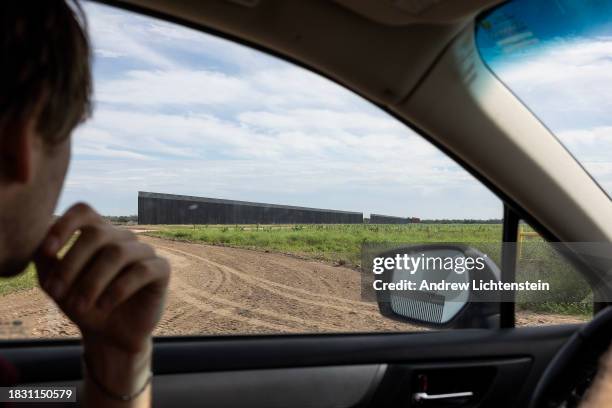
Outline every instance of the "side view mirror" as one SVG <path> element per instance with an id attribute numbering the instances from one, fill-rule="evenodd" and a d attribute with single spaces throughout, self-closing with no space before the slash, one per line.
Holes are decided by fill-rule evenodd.
<path id="1" fill-rule="evenodd" d="M 478 282 L 500 282 L 501 273 L 499 267 L 484 253 L 474 248 L 458 244 L 428 244 L 399 247 L 380 253 L 372 258 L 372 270 L 375 275 L 372 284 L 376 292 L 376 296 L 380 312 L 386 317 L 419 325 L 438 328 L 488 328 L 499 327 L 500 294 L 473 289 Z"/>

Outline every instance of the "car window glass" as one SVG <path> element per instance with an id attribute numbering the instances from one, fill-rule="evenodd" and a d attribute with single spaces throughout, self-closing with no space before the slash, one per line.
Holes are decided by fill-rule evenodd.
<path id="1" fill-rule="evenodd" d="M 568 323 L 580 323 L 588 320 L 592 317 L 593 309 L 593 300 L 592 289 L 577 267 L 564 257 L 558 244 L 547 242 L 532 228 L 527 223 L 521 222 L 519 226 L 518 238 L 516 247 L 517 257 L 516 280 L 534 282 L 541 281 L 549 284 L 551 289 L 544 293 L 540 292 L 517 292 L 516 313 L 516 326 L 537 326 Z"/>
<path id="2" fill-rule="evenodd" d="M 609 90 L 612 81 L 612 61 L 609 56 L 612 43 L 612 1 L 593 0 L 512 0 L 480 17 L 476 29 L 477 46 L 484 61 L 489 67 L 538 117 L 547 126 L 608 194 L 612 195 L 612 100 Z"/>
<path id="3" fill-rule="evenodd" d="M 99 4 L 85 3 L 94 50 L 94 116 L 73 134 L 73 159 L 56 214 L 60 214 L 76 201 L 87 201 L 116 226 L 134 231 L 170 261 L 173 270 L 166 310 L 155 335 L 223 335 L 410 331 L 424 328 L 382 316 L 376 303 L 361 297 L 361 245 L 385 243 L 500 243 L 502 230 L 502 202 L 475 178 L 402 123 L 346 89 L 304 69 L 243 46 L 184 27 Z M 0 281 L 0 307 L 7 312 L 0 337 L 35 338 L 77 337 L 78 331 L 37 287 L 33 267 L 16 279 Z"/>

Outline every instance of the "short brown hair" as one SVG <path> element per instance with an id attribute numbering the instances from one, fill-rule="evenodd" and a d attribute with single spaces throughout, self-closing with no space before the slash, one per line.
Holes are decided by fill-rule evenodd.
<path id="1" fill-rule="evenodd" d="M 64 0 L 1 0 L 0 5 L 0 134 L 11 121 L 28 119 L 38 107 L 39 111 L 36 129 L 50 143 L 59 142 L 69 135 L 76 126 L 90 115 L 92 85 L 90 63 L 91 52 L 86 31 L 86 22 L 83 10 L 76 0 L 69 4 Z"/>

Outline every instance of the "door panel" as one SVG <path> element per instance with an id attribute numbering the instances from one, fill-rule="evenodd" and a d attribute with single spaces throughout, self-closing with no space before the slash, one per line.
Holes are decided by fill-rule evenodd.
<path id="1" fill-rule="evenodd" d="M 559 348 L 579 326 L 565 325 L 498 330 L 469 330 L 398 334 L 262 336 L 156 339 L 154 359 L 156 406 L 169 407 L 184 401 L 192 406 L 274 406 L 290 400 L 293 407 L 321 406 L 338 407 L 407 405 L 419 385 L 414 376 L 424 372 L 431 374 L 429 386 L 433 394 L 448 385 L 438 378 L 455 378 L 469 381 L 459 384 L 477 392 L 480 404 L 467 406 L 503 406 L 500 397 L 507 406 L 523 406 L 545 367 Z M 0 354 L 19 369 L 22 383 L 63 382 L 80 379 L 80 346 L 74 341 L 53 342 L 4 342 L 0 348 Z"/>

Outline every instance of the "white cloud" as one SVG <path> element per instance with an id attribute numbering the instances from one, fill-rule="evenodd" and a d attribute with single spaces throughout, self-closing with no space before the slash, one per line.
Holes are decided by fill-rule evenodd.
<path id="1" fill-rule="evenodd" d="M 142 61 L 160 67 L 169 68 L 174 67 L 173 61 L 157 51 L 145 41 L 146 37 L 142 35 L 142 27 L 146 25 L 148 19 L 134 14 L 129 14 L 111 7 L 102 6 L 87 2 L 84 7 L 88 17 L 88 29 L 96 56 L 115 58 L 122 56 Z"/>
<path id="2" fill-rule="evenodd" d="M 218 104 L 228 107 L 256 109 L 291 107 L 319 107 L 372 109 L 368 103 L 361 101 L 351 92 L 306 70 L 260 52 L 195 30 L 117 10 L 112 7 L 85 2 L 95 54 L 100 59 L 109 59 L 116 65 L 118 59 L 123 59 L 127 65 L 120 67 L 120 75 L 111 75 L 96 83 L 96 97 L 99 102 L 119 103 L 138 107 L 143 105 L 158 106 L 179 105 L 185 107 L 197 104 L 209 105 Z"/>
<path id="3" fill-rule="evenodd" d="M 112 103 L 130 105 L 136 108 L 151 107 L 163 108 L 172 107 L 185 110 L 202 108 L 200 105 L 225 109 L 229 111 L 239 112 L 247 110 L 271 110 L 303 108 L 329 109 L 374 112 L 373 107 L 350 92 L 327 80 L 296 67 L 287 66 L 268 70 L 230 74 L 213 70 L 188 68 L 156 70 L 130 70 L 122 73 L 121 78 L 101 80 L 96 86 L 96 101 L 103 103 Z"/>
<path id="4" fill-rule="evenodd" d="M 183 114 L 153 113 L 99 108 L 91 122 L 77 131 L 75 137 L 75 148 L 92 152 L 112 149 L 125 152 L 136 152 L 152 158 L 171 158 L 175 156 L 206 159 L 216 155 L 234 159 L 252 158 L 267 159 L 306 158 L 336 160 L 393 162 L 398 160 L 425 167 L 459 167 L 406 127 L 381 114 L 375 115 L 359 112 L 337 112 L 325 110 L 298 109 L 286 112 L 282 115 L 263 112 L 246 112 L 235 118 L 224 119 L 208 114 Z"/>
<path id="5" fill-rule="evenodd" d="M 163 106 L 173 105 L 188 106 L 229 104 L 253 97 L 248 82 L 221 73 L 202 70 L 184 70 L 180 69 L 169 71 L 128 71 L 119 79 L 102 81 L 97 87 L 96 100 L 100 102 L 128 104 L 140 107 L 148 105 Z"/>
<path id="6" fill-rule="evenodd" d="M 233 70 L 240 69 L 250 70 L 268 68 L 285 64 L 277 59 L 262 54 L 245 46 L 238 45 L 226 40 L 193 29 L 131 13 L 108 6 L 91 2 L 84 2 L 84 8 L 88 17 L 90 35 L 94 45 L 95 53 L 104 58 L 113 58 L 122 57 L 134 59 L 154 66 L 158 68 L 176 68 L 180 66 L 173 58 L 168 58 L 167 54 L 179 52 L 195 55 L 205 56 L 207 60 L 218 65 L 231 66 Z"/>
<path id="7" fill-rule="evenodd" d="M 609 194 L 612 194 L 612 182 L 610 172 L 612 164 L 612 93 L 609 89 L 612 85 L 612 37 L 598 37 L 596 38 L 575 38 L 568 40 L 557 39 L 499 64 L 494 64 L 494 69 L 502 79 L 517 95 L 557 136 L 568 149 L 583 165 Z"/>
<path id="8" fill-rule="evenodd" d="M 111 213 L 118 203 L 125 203 L 123 213 L 136 211 L 135 191 L 146 190 L 321 207 L 339 206 L 343 209 L 366 212 L 390 212 L 397 215 L 408 214 L 435 217 L 463 214 L 467 216 L 499 217 L 498 200 L 462 169 L 408 129 L 380 115 L 371 116 L 361 113 L 341 113 L 336 116 L 326 111 L 295 110 L 295 118 L 288 112 L 287 119 L 291 125 L 277 126 L 277 122 L 257 121 L 256 126 L 251 123 L 224 121 L 214 116 L 157 114 L 99 109 L 90 125 L 79 129 L 74 139 L 76 159 L 71 169 L 66 191 L 62 198 L 63 208 L 77 197 L 92 201 L 104 212 Z M 460 195 L 478 202 L 478 206 L 456 207 Z M 326 120 L 316 121 L 318 113 L 322 113 Z M 142 156 L 124 160 L 135 152 Z M 254 120 L 258 113 L 244 116 Z M 312 123 L 326 123 L 322 128 Z M 118 197 L 110 201 L 104 197 Z"/>
<path id="9" fill-rule="evenodd" d="M 277 112 L 261 111 L 250 111 L 242 112 L 237 116 L 240 122 L 254 127 L 280 131 L 296 129 L 297 128 L 320 132 L 339 129 L 360 133 L 377 132 L 391 132 L 404 135 L 408 133 L 405 125 L 382 114 L 376 114 L 368 112 L 345 110 L 335 110 L 315 108 L 309 109 L 300 108 L 289 110 L 282 110 Z"/>
<path id="10" fill-rule="evenodd" d="M 147 32 L 149 37 L 155 39 L 155 44 L 190 53 L 196 52 L 201 54 L 205 53 L 207 57 L 220 64 L 231 66 L 235 70 L 237 69 L 251 71 L 255 69 L 271 68 L 284 65 L 283 62 L 242 45 L 236 44 L 221 38 L 206 34 L 202 32 L 168 23 L 159 21 L 154 21 L 146 26 Z"/>
<path id="11" fill-rule="evenodd" d="M 446 217 L 501 218 L 501 202 L 465 171 L 408 128 L 351 92 L 310 72 L 243 47 L 191 30 L 114 10 L 105 6 L 87 5 L 97 57 L 109 64 L 96 73 L 96 109 L 92 120 L 77 130 L 74 139 L 74 159 L 59 209 L 64 209 L 75 200 L 89 200 L 102 212 L 108 214 L 136 213 L 136 191 L 144 190 L 350 210 L 438 218 Z"/>
<path id="12" fill-rule="evenodd" d="M 128 160 L 76 160 L 71 166 L 69 180 L 59 208 L 64 209 L 77 198 L 97 203 L 100 211 L 110 214 L 118 202 L 125 203 L 123 209 L 115 214 L 136 213 L 137 191 L 142 190 L 298 205 L 369 212 L 385 212 L 397 215 L 416 215 L 426 217 L 446 216 L 448 202 L 443 200 L 451 195 L 457 208 L 452 214 L 468 217 L 476 210 L 484 218 L 501 216 L 499 202 L 464 173 L 448 169 L 447 177 L 441 177 L 441 172 L 421 163 L 408 166 L 398 160 L 393 163 L 314 160 L 141 160 L 136 162 Z M 113 196 L 112 201 L 103 198 Z"/>
<path id="13" fill-rule="evenodd" d="M 550 42 L 527 53 L 518 55 L 494 68 L 504 82 L 551 127 L 556 131 L 583 126 L 585 120 L 607 120 L 612 124 L 610 117 L 612 110 L 612 93 L 608 91 L 612 80 L 612 36 L 593 39 L 581 38 L 569 40 L 558 40 Z"/>
<path id="14" fill-rule="evenodd" d="M 104 58 L 118 58 L 126 56 L 116 51 L 99 48 L 95 48 L 94 50 L 94 54 Z"/>
<path id="15" fill-rule="evenodd" d="M 594 160 L 598 159 L 605 160 L 610 160 L 612 157 L 612 126 L 601 126 L 588 129 L 567 130 L 558 132 L 557 136 L 571 151 L 581 155 L 585 155 Z"/>

